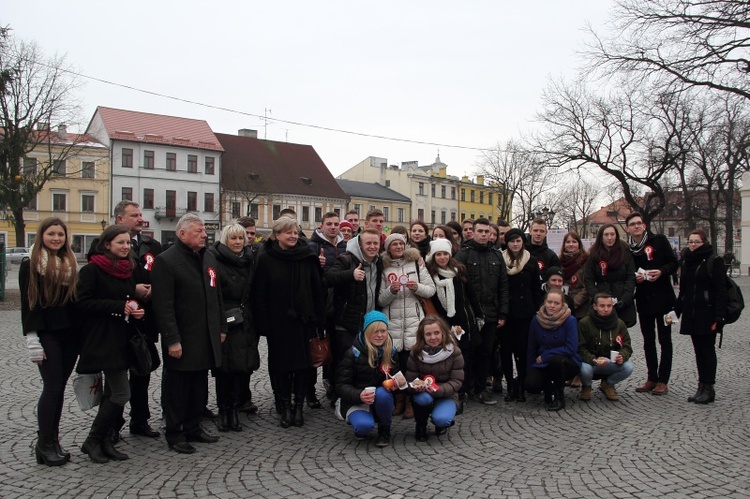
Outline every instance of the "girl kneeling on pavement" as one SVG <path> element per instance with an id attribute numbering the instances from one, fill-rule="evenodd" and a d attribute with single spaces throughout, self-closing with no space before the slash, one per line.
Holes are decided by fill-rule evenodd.
<path id="1" fill-rule="evenodd" d="M 427 424 L 430 415 L 435 426 L 435 433 L 439 436 L 445 433 L 454 423 L 458 401 L 458 393 L 464 381 L 464 360 L 446 321 L 436 315 L 429 315 L 420 322 L 417 332 L 417 339 L 408 359 L 406 377 L 412 388 L 412 403 L 416 425 L 415 437 L 417 441 L 428 441 Z"/>
<path id="2" fill-rule="evenodd" d="M 381 312 L 372 310 L 364 316 L 363 330 L 356 338 L 352 347 L 347 351 L 339 366 L 336 378 L 336 390 L 340 397 L 337 403 L 336 414 L 339 419 L 344 420 L 352 426 L 358 439 L 367 438 L 377 422 L 378 426 L 378 438 L 376 443 L 377 447 L 387 447 L 390 442 L 390 433 L 394 403 L 394 397 L 390 390 L 381 385 L 392 374 L 398 372 L 397 356 L 388 329 L 388 318 Z"/>

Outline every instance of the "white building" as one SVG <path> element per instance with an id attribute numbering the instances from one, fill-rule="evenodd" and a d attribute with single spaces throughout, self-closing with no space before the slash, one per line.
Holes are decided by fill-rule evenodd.
<path id="1" fill-rule="evenodd" d="M 176 221 L 187 212 L 196 212 L 205 220 L 210 243 L 218 238 L 220 226 L 219 204 L 220 200 L 220 159 L 223 149 L 206 121 L 109 108 L 99 106 L 96 111 L 86 132 L 110 147 L 111 180 L 109 217 L 116 203 L 126 198 L 140 203 L 147 226 L 143 232 L 164 243 L 174 240 Z"/>

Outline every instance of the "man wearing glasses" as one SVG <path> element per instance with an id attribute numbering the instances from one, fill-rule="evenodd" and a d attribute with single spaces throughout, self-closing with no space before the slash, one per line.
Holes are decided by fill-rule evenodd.
<path id="1" fill-rule="evenodd" d="M 649 231 L 641 213 L 633 212 L 627 216 L 625 221 L 629 246 L 633 255 L 637 269 L 636 278 L 636 301 L 640 326 L 644 341 L 644 352 L 647 366 L 648 376 L 644 384 L 636 388 L 636 392 L 643 393 L 649 392 L 653 395 L 663 395 L 667 393 L 672 363 L 672 351 L 671 326 L 664 323 L 663 316 L 674 308 L 675 296 L 671 282 L 671 275 L 677 270 L 678 261 L 666 237 Z M 657 332 L 661 351 L 661 359 L 657 354 L 656 342 Z"/>

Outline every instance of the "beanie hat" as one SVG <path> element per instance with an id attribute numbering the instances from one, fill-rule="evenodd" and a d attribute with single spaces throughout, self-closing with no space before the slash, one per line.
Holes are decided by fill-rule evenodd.
<path id="1" fill-rule="evenodd" d="M 553 266 L 548 268 L 546 272 L 544 277 L 545 281 L 548 281 L 553 275 L 557 275 L 561 277 L 563 277 L 563 273 L 561 268 L 557 266 Z"/>
<path id="2" fill-rule="evenodd" d="M 430 251 L 426 257 L 426 261 L 430 262 L 435 254 L 439 252 L 445 252 L 452 255 L 452 243 L 447 239 L 441 238 L 439 239 L 435 239 L 430 242 Z"/>
<path id="3" fill-rule="evenodd" d="M 339 225 L 339 229 L 346 227 L 347 227 L 352 230 L 353 230 L 353 226 L 349 221 L 343 220 L 345 221 L 341 221 Z"/>
<path id="4" fill-rule="evenodd" d="M 391 233 L 385 240 L 384 246 L 384 250 L 387 252 L 389 250 L 389 246 L 395 241 L 398 240 L 406 244 L 406 239 L 403 235 L 395 233 Z"/>
<path id="5" fill-rule="evenodd" d="M 383 313 L 379 311 L 375 310 L 370 310 L 372 311 L 367 312 L 364 317 L 364 321 L 362 331 L 366 330 L 368 326 L 375 322 L 384 322 L 388 327 L 388 317 Z"/>
<path id="6" fill-rule="evenodd" d="M 517 237 L 520 237 L 525 243 L 525 237 L 523 231 L 517 228 L 511 228 L 511 229 L 507 231 L 504 235 L 504 240 L 506 245 L 510 240 L 511 240 Z"/>

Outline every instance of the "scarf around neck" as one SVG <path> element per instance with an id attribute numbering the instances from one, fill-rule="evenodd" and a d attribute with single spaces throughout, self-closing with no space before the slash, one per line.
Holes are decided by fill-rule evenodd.
<path id="1" fill-rule="evenodd" d="M 560 258 L 563 272 L 563 278 L 565 282 L 570 282 L 572 278 L 586 262 L 589 256 L 580 249 L 575 252 L 564 252 Z"/>
<path id="2" fill-rule="evenodd" d="M 617 325 L 618 317 L 615 309 L 613 307 L 612 313 L 608 316 L 604 317 L 598 314 L 592 305 L 589 311 L 589 316 L 596 327 L 601 330 L 613 330 Z"/>
<path id="3" fill-rule="evenodd" d="M 59 279 L 61 270 L 64 266 L 65 270 L 63 276 L 62 275 L 64 285 L 69 286 L 72 282 L 72 271 L 70 267 L 64 264 L 64 260 L 57 255 L 53 255 L 51 259 L 49 251 L 44 247 L 40 253 L 40 259 L 37 265 L 37 272 L 42 276 L 49 276 L 48 272 L 49 270 L 52 278 Z"/>
<path id="4" fill-rule="evenodd" d="M 90 261 L 103 271 L 119 279 L 129 279 L 132 275 L 133 269 L 133 265 L 129 259 L 120 259 L 115 262 L 105 255 L 102 254 L 91 255 Z"/>
<path id="5" fill-rule="evenodd" d="M 454 346 L 450 343 L 444 348 L 440 348 L 435 352 L 431 353 L 429 352 L 436 350 L 426 345 L 425 346 L 421 353 L 421 360 L 426 364 L 435 364 L 444 360 L 450 357 L 454 350 Z"/>
<path id="6" fill-rule="evenodd" d="M 524 249 L 522 254 L 519 260 L 516 260 L 515 265 L 511 266 L 510 254 L 509 250 L 502 251 L 503 258 L 505 262 L 508 269 L 507 272 L 508 276 L 516 275 L 521 272 L 530 259 L 531 255 L 528 250 Z"/>
<path id="7" fill-rule="evenodd" d="M 628 241 L 629 247 L 631 251 L 634 255 L 639 255 L 641 252 L 648 238 L 648 232 L 645 230 L 641 241 L 637 242 L 632 238 L 628 235 Z"/>
<path id="8" fill-rule="evenodd" d="M 537 313 L 537 320 L 541 327 L 546 330 L 555 330 L 561 327 L 566 320 L 571 315 L 571 311 L 566 302 L 563 302 L 563 308 L 556 314 L 552 315 L 548 314 L 544 304 L 540 308 Z"/>
<path id="9" fill-rule="evenodd" d="M 441 305 L 446 311 L 448 317 L 454 317 L 456 312 L 456 303 L 455 288 L 453 280 L 457 274 L 457 269 L 448 269 L 438 268 L 438 275 L 442 278 L 433 279 L 436 286 L 436 294 Z"/>

